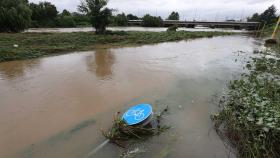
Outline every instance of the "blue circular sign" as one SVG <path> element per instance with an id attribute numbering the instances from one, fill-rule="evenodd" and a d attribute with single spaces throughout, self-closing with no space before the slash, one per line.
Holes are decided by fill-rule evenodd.
<path id="1" fill-rule="evenodd" d="M 135 125 L 139 123 L 140 123 L 148 118 L 152 113 L 152 106 L 148 104 L 140 104 L 135 106 L 134 106 L 128 109 L 123 115 L 122 119 L 129 125 Z"/>

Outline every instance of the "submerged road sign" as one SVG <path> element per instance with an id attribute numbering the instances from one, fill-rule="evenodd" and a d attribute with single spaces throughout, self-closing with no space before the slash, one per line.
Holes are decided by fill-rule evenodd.
<path id="1" fill-rule="evenodd" d="M 152 110 L 152 106 L 149 104 L 138 104 L 140 105 L 136 105 L 128 109 L 123 115 L 122 119 L 129 125 L 135 125 L 143 123 L 148 118 L 152 115 L 153 111 Z"/>

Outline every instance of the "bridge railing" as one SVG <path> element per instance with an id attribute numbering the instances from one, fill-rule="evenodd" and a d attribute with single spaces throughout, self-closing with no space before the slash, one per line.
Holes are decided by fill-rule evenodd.
<path id="1" fill-rule="evenodd" d="M 257 29 L 260 23 L 258 22 L 248 22 L 230 21 L 221 22 L 203 21 L 188 21 L 170 20 L 164 20 L 163 23 L 166 27 L 166 25 L 171 25 L 188 26 L 193 26 L 197 25 L 208 26 L 214 27 L 217 26 L 221 27 L 226 26 L 224 27 L 229 27 L 238 28 L 236 27 L 245 28 L 252 28 Z M 142 20 L 131 20 L 130 19 L 129 24 L 136 25 L 140 25 L 142 22 Z"/>

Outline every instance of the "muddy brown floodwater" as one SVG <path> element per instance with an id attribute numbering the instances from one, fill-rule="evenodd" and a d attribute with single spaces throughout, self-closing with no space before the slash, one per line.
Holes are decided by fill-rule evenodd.
<path id="1" fill-rule="evenodd" d="M 26 30 L 26 32 L 41 33 L 62 32 L 68 33 L 73 32 L 89 32 L 94 31 L 94 28 L 90 27 L 79 27 L 77 28 L 33 28 Z M 138 27 L 132 26 L 134 27 L 109 27 L 106 29 L 113 31 L 135 31 L 154 32 L 163 32 L 167 30 L 169 28 L 165 27 Z M 214 29 L 203 27 L 189 28 L 181 27 L 177 29 L 180 31 L 188 31 L 192 32 L 203 31 L 212 32 L 216 31 L 223 32 L 238 32 L 240 33 L 249 32 L 245 30 L 240 30 L 228 29 L 216 28 Z"/>
<path id="2" fill-rule="evenodd" d="M 226 88 L 228 81 L 238 76 L 243 70 L 244 62 L 259 45 L 257 40 L 246 36 L 236 35 L 232 36 L 199 39 L 187 41 L 165 43 L 135 47 L 99 49 L 93 51 L 72 53 L 64 55 L 29 60 L 0 63 L 0 157 L 7 158 L 18 157 L 39 158 L 59 158 L 63 157 L 74 158 L 89 157 L 88 153 L 105 140 L 99 129 L 106 129 L 110 127 L 113 116 L 117 111 L 124 111 L 127 107 L 139 103 L 151 103 L 155 109 L 160 109 L 168 105 L 171 112 L 165 116 L 165 122 L 173 127 L 163 134 L 141 142 L 137 142 L 131 146 L 131 153 L 136 153 L 136 157 L 217 157 L 222 158 L 228 156 L 229 150 L 225 148 L 223 143 L 213 130 L 210 116 L 217 108 L 213 101 L 214 95 L 221 95 Z M 109 143 L 92 157 L 112 158 L 121 155 L 123 150 Z"/>

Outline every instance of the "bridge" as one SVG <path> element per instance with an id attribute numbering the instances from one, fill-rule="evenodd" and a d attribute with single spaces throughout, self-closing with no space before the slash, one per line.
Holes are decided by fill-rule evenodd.
<path id="1" fill-rule="evenodd" d="M 258 22 L 248 22 L 230 21 L 220 22 L 202 21 L 190 21 L 164 20 L 163 22 L 163 26 L 167 27 L 169 26 L 176 25 L 180 27 L 194 28 L 196 26 L 202 26 L 212 28 L 227 28 L 242 29 L 253 30 L 257 30 L 259 26 L 260 23 Z M 141 25 L 142 21 L 143 20 L 129 20 L 128 24 L 131 25 Z"/>

